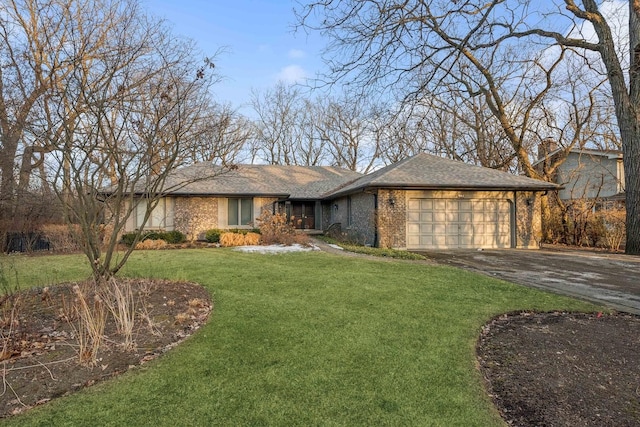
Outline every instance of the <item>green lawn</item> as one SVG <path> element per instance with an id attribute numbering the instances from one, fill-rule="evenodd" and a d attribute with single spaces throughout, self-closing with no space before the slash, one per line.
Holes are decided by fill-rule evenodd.
<path id="1" fill-rule="evenodd" d="M 124 274 L 196 281 L 206 287 L 214 298 L 214 310 L 209 323 L 178 348 L 139 369 L 6 421 L 6 425 L 27 425 L 208 426 L 212 425 L 335 426 L 373 425 L 378 426 L 495 426 L 503 424 L 483 390 L 481 375 L 475 367 L 474 346 L 482 324 L 496 314 L 515 310 L 594 309 L 585 303 L 526 288 L 452 268 L 431 266 L 416 262 L 360 259 L 316 252 L 273 255 L 245 254 L 225 249 L 135 252 Z M 22 286 L 48 284 L 55 280 L 81 279 L 90 272 L 81 256 L 53 256 L 49 257 L 1 257 L 0 262 Z"/>

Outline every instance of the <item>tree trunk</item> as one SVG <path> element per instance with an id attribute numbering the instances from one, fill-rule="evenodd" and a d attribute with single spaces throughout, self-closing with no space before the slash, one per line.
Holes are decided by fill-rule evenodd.
<path id="1" fill-rule="evenodd" d="M 640 15 L 640 6 L 637 1 L 630 1 L 629 28 L 629 35 L 631 62 L 629 81 L 629 108 L 626 112 L 626 119 L 620 120 L 622 115 L 618 114 L 620 127 L 625 175 L 626 211 L 626 244 L 625 253 L 630 254 L 640 255 Z"/>
<path id="2" fill-rule="evenodd" d="M 7 220 L 13 218 L 15 206 L 14 199 L 15 195 L 16 183 L 14 167 L 14 163 L 16 156 L 18 144 L 18 138 L 11 135 L 4 135 L 2 143 L 4 148 L 0 152 L 0 172 L 1 176 L 0 187 L 0 218 Z"/>
<path id="3" fill-rule="evenodd" d="M 640 188 L 639 184 L 640 164 L 640 133 L 637 128 L 637 123 L 634 129 L 621 130 L 623 145 L 623 161 L 625 173 L 626 215 L 626 245 L 625 252 L 628 254 L 640 255 Z"/>

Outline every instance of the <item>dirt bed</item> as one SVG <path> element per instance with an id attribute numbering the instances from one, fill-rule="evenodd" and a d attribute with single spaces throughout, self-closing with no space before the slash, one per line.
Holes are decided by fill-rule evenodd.
<path id="1" fill-rule="evenodd" d="M 486 380 L 487 388 L 497 407 L 509 425 L 522 426 L 640 426 L 640 317 L 622 314 L 519 313 L 501 316 L 485 326 L 478 343 L 477 352 L 480 368 Z"/>
<path id="2" fill-rule="evenodd" d="M 135 279 L 129 280 L 136 303 L 136 315 L 132 348 L 127 350 L 111 316 L 105 326 L 103 347 L 99 350 L 93 367 L 79 362 L 78 329 L 73 307 L 77 299 L 73 284 L 34 289 L 26 292 L 16 293 L 10 298 L 0 297 L 0 379 L 0 418 L 19 414 L 36 405 L 44 404 L 54 398 L 66 395 L 128 370 L 153 359 L 173 347 L 200 327 L 207 319 L 212 307 L 209 295 L 204 288 L 196 284 L 171 282 L 162 280 Z"/>

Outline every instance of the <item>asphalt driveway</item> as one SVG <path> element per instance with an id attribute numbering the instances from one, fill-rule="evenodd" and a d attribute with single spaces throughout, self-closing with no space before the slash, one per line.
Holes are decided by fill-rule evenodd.
<path id="1" fill-rule="evenodd" d="M 640 257 L 623 255 L 552 249 L 530 250 L 511 250 L 460 250 L 419 252 L 437 263 L 463 268 L 523 285 L 534 287 L 599 303 L 617 310 L 640 315 Z"/>

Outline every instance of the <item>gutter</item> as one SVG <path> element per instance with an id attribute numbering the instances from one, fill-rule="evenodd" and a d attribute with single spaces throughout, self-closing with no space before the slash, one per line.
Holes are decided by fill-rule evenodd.
<path id="1" fill-rule="evenodd" d="M 407 190 L 436 190 L 440 191 L 444 190 L 467 191 L 541 191 L 557 190 L 564 187 L 556 184 L 540 181 L 546 184 L 538 186 L 524 186 L 520 187 L 512 186 L 480 186 L 458 185 L 409 185 L 405 184 L 399 185 L 384 185 L 360 187 L 349 190 L 332 193 L 323 197 L 322 200 L 329 200 L 346 195 L 361 192 L 372 191 L 376 191 L 380 189 Z"/>

